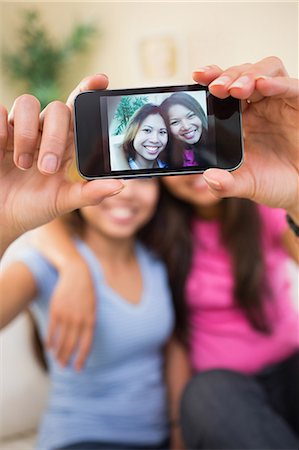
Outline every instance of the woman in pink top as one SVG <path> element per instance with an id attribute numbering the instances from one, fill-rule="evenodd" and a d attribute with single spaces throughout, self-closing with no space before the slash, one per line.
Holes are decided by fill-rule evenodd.
<path id="1" fill-rule="evenodd" d="M 210 191 L 202 175 L 192 175 L 187 177 L 167 177 L 162 182 L 167 189 L 160 207 L 161 235 L 156 237 L 160 244 L 160 252 L 167 259 L 177 314 L 179 330 L 185 334 L 194 376 L 188 384 L 183 396 L 181 420 L 184 438 L 189 449 L 273 449 L 298 448 L 298 382 L 299 370 L 298 315 L 291 301 L 285 265 L 288 255 L 297 257 L 295 238 L 287 224 L 284 211 L 257 205 L 245 199 L 218 199 Z"/>
<path id="2" fill-rule="evenodd" d="M 172 146 L 175 150 L 171 152 L 169 164 L 172 167 L 189 167 L 196 166 L 207 167 L 211 165 L 211 161 L 209 161 L 209 155 L 207 143 L 208 141 L 208 122 L 207 117 L 202 107 L 196 99 L 191 95 L 184 92 L 176 92 L 164 100 L 161 105 L 162 110 L 172 135 Z"/>

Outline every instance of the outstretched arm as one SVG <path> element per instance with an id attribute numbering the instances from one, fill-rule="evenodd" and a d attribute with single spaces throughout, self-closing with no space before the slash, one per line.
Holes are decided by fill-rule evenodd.
<path id="1" fill-rule="evenodd" d="M 208 85 L 212 94 L 223 99 L 230 95 L 243 101 L 243 118 L 245 153 L 245 160 L 242 166 L 233 173 L 218 169 L 210 169 L 205 172 L 204 177 L 213 193 L 219 197 L 243 197 L 269 206 L 282 208 L 299 224 L 299 200 L 298 196 L 299 166 L 298 154 L 299 138 L 299 81 L 289 77 L 281 61 L 275 57 L 268 57 L 254 64 L 245 64 L 229 68 L 223 71 L 218 66 L 207 66 L 193 73 L 194 80 L 202 84 Z"/>
<path id="2" fill-rule="evenodd" d="M 53 352 L 55 356 L 63 367 L 67 364 L 71 356 L 75 353 L 74 366 L 77 370 L 81 370 L 90 351 L 93 338 L 96 314 L 96 300 L 92 277 L 88 265 L 76 248 L 64 224 L 58 219 L 38 229 L 33 233 L 33 243 L 38 249 L 51 263 L 58 270 L 59 278 L 51 299 L 49 311 L 49 323 L 46 344 Z"/>

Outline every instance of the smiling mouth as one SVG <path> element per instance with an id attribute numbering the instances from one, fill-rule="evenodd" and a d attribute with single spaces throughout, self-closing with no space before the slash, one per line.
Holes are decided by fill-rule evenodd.
<path id="1" fill-rule="evenodd" d="M 116 207 L 111 209 L 110 208 L 110 213 L 113 218 L 121 220 L 126 220 L 131 219 L 134 215 L 134 214 L 131 209 L 123 207 Z"/>
<path id="2" fill-rule="evenodd" d="M 186 131 L 188 132 L 181 133 L 181 136 L 185 138 L 186 139 L 190 139 L 194 138 L 197 131 L 197 129 L 193 129 L 191 130 Z"/>
<path id="3" fill-rule="evenodd" d="M 150 155 L 151 154 L 155 154 L 159 151 L 161 147 L 159 146 L 144 146 L 144 147 Z"/>

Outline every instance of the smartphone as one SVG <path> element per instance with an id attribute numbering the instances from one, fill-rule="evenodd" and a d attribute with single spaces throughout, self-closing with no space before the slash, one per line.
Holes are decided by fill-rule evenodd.
<path id="1" fill-rule="evenodd" d="M 219 99 L 211 94 L 206 86 L 192 85 L 110 90 L 97 90 L 80 93 L 75 99 L 74 106 L 76 154 L 78 170 L 82 177 L 88 180 L 100 178 L 127 178 L 201 173 L 209 168 L 219 168 L 231 171 L 239 167 L 243 160 L 243 146 L 240 101 L 234 98 Z"/>

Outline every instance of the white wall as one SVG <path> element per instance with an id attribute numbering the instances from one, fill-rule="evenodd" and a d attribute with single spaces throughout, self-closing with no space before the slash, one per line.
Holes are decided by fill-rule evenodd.
<path id="1" fill-rule="evenodd" d="M 45 23 L 51 30 L 55 38 L 60 39 L 67 34 L 74 21 L 93 21 L 99 25 L 103 35 L 95 41 L 91 52 L 82 59 L 73 62 L 65 76 L 64 84 L 66 93 L 84 76 L 91 73 L 104 72 L 110 76 L 110 87 L 131 87 L 149 84 L 149 80 L 142 77 L 138 57 L 138 48 L 143 37 L 170 35 L 176 40 L 179 56 L 180 67 L 176 76 L 171 82 L 190 82 L 192 69 L 206 64 L 215 63 L 223 67 L 244 62 L 253 62 L 266 56 L 274 54 L 282 58 L 290 74 L 296 77 L 298 73 L 298 2 L 154 2 L 20 2 L 2 1 L 0 5 L 2 47 L 13 50 L 16 46 L 15 34 L 23 8 L 35 7 L 41 10 Z M 9 107 L 18 91 L 6 76 L 1 78 L 0 91 L 2 102 Z"/>

